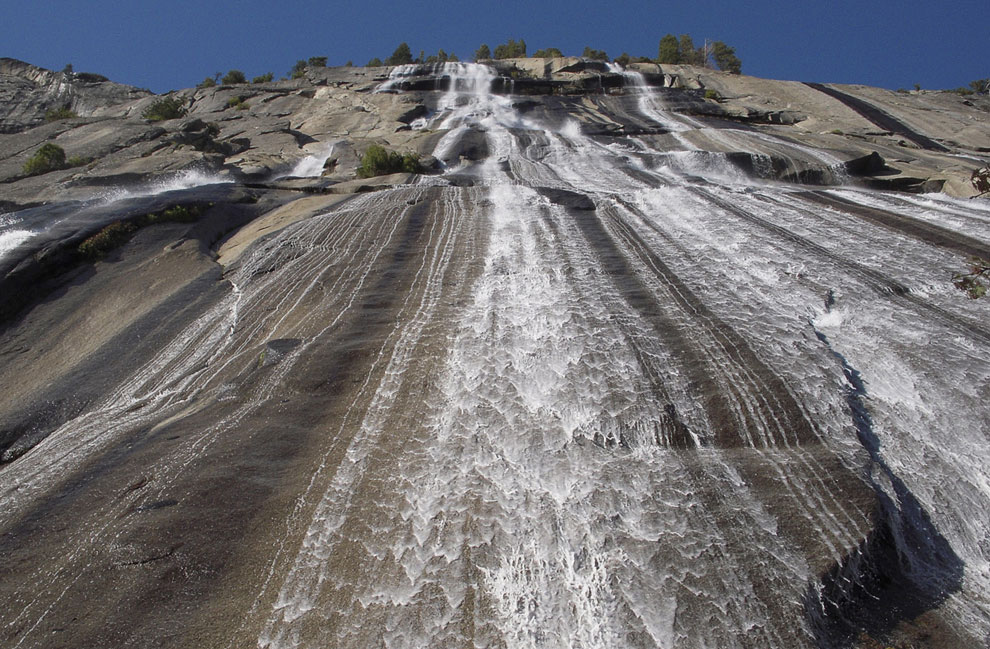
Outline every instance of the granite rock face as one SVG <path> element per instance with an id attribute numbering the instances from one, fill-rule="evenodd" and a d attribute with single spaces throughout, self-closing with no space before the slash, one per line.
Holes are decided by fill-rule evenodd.
<path id="1" fill-rule="evenodd" d="M 302 158 L 333 144 L 338 152 L 335 176 L 342 179 L 353 173 L 361 151 L 371 143 L 429 154 L 428 135 L 408 126 L 431 110 L 428 95 L 448 82 L 439 66 L 414 66 L 389 85 L 392 92 L 376 93 L 372 91 L 388 78 L 389 68 L 309 68 L 304 79 L 180 91 L 189 117 L 213 129 L 192 137 L 184 120 L 150 124 L 139 115 L 156 98 L 148 92 L 83 75 L 49 71 L 10 59 L 0 59 L 0 132 L 0 170 L 5 206 L 28 205 L 74 194 L 72 186 L 198 169 L 258 177 L 287 171 Z M 876 153 L 888 162 L 886 175 L 873 179 L 874 186 L 943 188 L 949 194 L 972 196 L 969 175 L 990 148 L 990 100 L 985 95 L 966 98 L 947 92 L 898 93 L 874 88 L 773 81 L 684 66 L 637 63 L 630 66 L 641 82 L 658 89 L 665 109 L 707 120 L 727 120 L 745 128 L 786 138 L 807 147 L 827 151 L 842 161 Z M 663 129 L 628 114 L 622 97 L 631 93 L 631 78 L 601 62 L 570 59 L 510 59 L 492 62 L 498 75 L 493 84 L 495 91 L 529 97 L 519 108 L 572 115 L 586 130 L 663 135 Z M 24 162 L 44 141 L 54 141 L 71 155 L 94 160 L 88 167 L 57 172 L 43 179 L 18 179 Z M 692 148 L 726 153 L 726 143 L 706 137 L 715 129 L 694 128 L 684 134 Z M 802 177 L 804 167 L 821 166 L 820 159 L 788 153 L 790 168 L 780 176 Z M 80 118 L 44 124 L 45 110 L 67 106 Z M 779 157 L 780 152 L 768 147 L 759 153 Z"/>
<path id="2" fill-rule="evenodd" d="M 47 110 L 67 108 L 84 117 L 111 112 L 115 106 L 150 95 L 149 91 L 112 82 L 100 75 L 89 73 L 55 72 L 9 58 L 0 58 L 0 127 L 0 133 L 17 132 L 43 123 Z"/>
<path id="3" fill-rule="evenodd" d="M 626 71 L 593 61 L 560 59 L 388 68 L 309 68 L 302 79 L 179 91 L 184 117 L 152 123 L 140 117 L 155 95 L 107 86 L 104 105 L 83 104 L 88 86 L 73 87 L 79 118 L 40 124 L 28 93 L 50 103 L 61 75 L 11 62 L 0 80 L 24 99 L 0 106 L 0 279 L 0 646 L 51 647 L 577 647 L 783 649 L 982 647 L 990 636 L 990 526 L 973 512 L 988 511 L 990 301 L 966 299 L 950 282 L 969 256 L 990 257 L 990 206 L 967 186 L 990 130 L 988 98 L 760 80 L 684 66 L 639 64 Z M 419 155 L 422 171 L 358 178 L 362 156 L 371 144 Z M 25 178 L 22 164 L 48 141 L 83 163 Z"/>

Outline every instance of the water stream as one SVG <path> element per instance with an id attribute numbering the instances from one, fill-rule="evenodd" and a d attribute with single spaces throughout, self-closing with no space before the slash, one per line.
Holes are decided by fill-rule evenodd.
<path id="1" fill-rule="evenodd" d="M 588 135 L 577 118 L 553 124 L 490 91 L 497 74 L 485 65 L 457 63 L 436 68 L 451 80 L 420 127 L 443 131 L 433 155 L 443 161 L 467 134 L 483 133 L 489 156 L 411 185 L 360 196 L 263 240 L 228 275 L 230 293 L 122 384 L 105 403 L 67 424 L 3 473 L 1 524 L 15 520 L 82 461 L 138 430 L 156 430 L 210 415 L 171 445 L 142 497 L 161 503 L 239 432 L 295 410 L 307 412 L 306 473 L 283 474 L 292 507 L 264 510 L 263 533 L 224 613 L 223 646 L 274 649 L 321 647 L 690 648 L 847 647 L 863 632 L 879 637 L 931 609 L 975 640 L 990 638 L 990 522 L 975 513 L 990 507 L 986 398 L 990 395 L 990 332 L 980 305 L 961 299 L 943 276 L 960 258 L 948 233 L 990 243 L 990 210 L 942 196 L 900 196 L 845 186 L 824 190 L 749 178 L 719 163 L 699 165 L 641 138 L 618 142 Z M 125 500 L 108 500 L 68 539 L 55 566 L 38 572 L 33 595 L 7 602 L 19 646 L 44 646 L 42 631 L 87 569 L 86 548 L 115 544 Z M 729 133 L 664 110 L 648 87 L 636 82 L 640 115 L 675 134 L 712 130 L 740 147 L 788 145 L 769 135 Z M 416 69 L 400 68 L 383 90 L 395 91 Z"/>
<path id="2" fill-rule="evenodd" d="M 904 260 L 933 271 L 944 257 L 924 245 L 852 223 L 846 215 L 814 215 L 798 191 L 775 187 L 705 185 L 654 169 L 626 176 L 620 156 L 582 135 L 576 122 L 557 132 L 515 112 L 508 100 L 485 91 L 494 74 L 481 65 L 450 67 L 453 80 L 432 123 L 447 131 L 436 157 L 468 128 L 485 131 L 491 155 L 477 172 L 486 192 L 484 264 L 457 322 L 436 383 L 419 395 L 428 405 L 389 468 L 401 488 L 360 503 L 360 486 L 374 469 L 373 447 L 388 430 L 384 413 L 372 408 L 350 449 L 351 467 L 319 500 L 258 646 L 303 648 L 315 639 L 338 646 L 461 646 L 464 642 L 511 647 L 790 647 L 807 645 L 821 618 L 812 599 L 823 596 L 822 572 L 860 553 L 882 508 L 862 472 L 871 462 L 856 434 L 840 376 L 850 366 L 830 361 L 837 348 L 869 378 L 878 419 L 899 430 L 903 419 L 878 414 L 897 405 L 918 415 L 915 442 L 939 416 L 929 390 L 948 393 L 920 375 L 922 359 L 899 335 L 885 337 L 892 347 L 875 345 L 877 331 L 896 326 L 906 307 L 876 286 L 877 275 L 910 283 Z M 933 579 L 937 602 L 959 585 L 953 556 Z M 640 101 L 645 115 L 668 126 L 684 124 L 661 115 L 651 101 Z M 879 261 L 873 238 L 896 243 L 897 253 Z M 350 561 L 348 587 L 326 588 Z M 846 631 L 841 621 L 829 620 L 832 635 L 818 642 L 832 642 Z M 841 306 L 823 311 L 823 296 L 838 292 Z M 943 344 L 941 351 L 962 361 L 952 372 L 975 368 Z M 883 469 L 913 474 L 907 465 L 887 459 Z M 888 386 L 915 385 L 916 398 Z M 925 444 L 926 453 L 946 454 L 946 446 Z M 969 425 L 978 427 L 985 415 L 973 410 Z"/>

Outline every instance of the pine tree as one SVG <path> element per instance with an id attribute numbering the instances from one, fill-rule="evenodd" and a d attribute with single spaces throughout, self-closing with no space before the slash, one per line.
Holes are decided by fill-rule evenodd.
<path id="1" fill-rule="evenodd" d="M 603 50 L 598 50 L 590 48 L 590 46 L 585 46 L 582 56 L 589 59 L 596 60 L 605 61 L 609 60 L 607 53 Z"/>
<path id="2" fill-rule="evenodd" d="M 384 65 L 391 66 L 409 64 L 413 62 L 413 59 L 410 47 L 407 43 L 402 42 L 395 50 L 390 57 L 385 60 Z"/>
<path id="3" fill-rule="evenodd" d="M 476 51 L 474 55 L 474 60 L 477 61 L 484 60 L 492 58 L 490 49 L 487 44 L 482 44 Z"/>
<path id="4" fill-rule="evenodd" d="M 668 33 L 660 40 L 658 52 L 657 63 L 664 64 L 676 64 L 681 62 L 680 49 L 677 38 L 672 34 Z"/>
<path id="5" fill-rule="evenodd" d="M 517 58 L 526 57 L 526 46 L 525 41 L 521 39 L 517 42 L 511 38 L 507 43 L 496 46 L 494 54 L 494 59 Z"/>
<path id="6" fill-rule="evenodd" d="M 715 41 L 712 45 L 712 57 L 719 70 L 726 71 L 735 74 L 741 74 L 741 61 L 735 54 L 734 48 L 727 46 L 723 41 Z"/>
<path id="7" fill-rule="evenodd" d="M 694 45 L 692 37 L 688 34 L 681 34 L 679 42 L 679 53 L 680 63 L 692 65 L 703 65 L 704 52 L 696 49 Z"/>

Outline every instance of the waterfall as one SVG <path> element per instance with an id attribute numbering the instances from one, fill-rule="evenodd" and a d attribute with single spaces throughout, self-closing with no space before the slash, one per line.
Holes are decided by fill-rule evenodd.
<path id="1" fill-rule="evenodd" d="M 434 153 L 439 157 L 471 128 L 485 132 L 490 155 L 476 172 L 485 190 L 488 239 L 472 297 L 452 327 L 452 341 L 435 387 L 423 396 L 431 404 L 416 451 L 394 467 L 406 490 L 388 509 L 399 524 L 398 535 L 364 540 L 362 572 L 351 595 L 362 611 L 342 603 L 340 622 L 320 636 L 335 644 L 366 638 L 378 627 L 385 647 L 456 642 L 465 600 L 482 601 L 492 616 L 473 632 L 511 647 L 654 646 L 806 646 L 813 631 L 802 624 L 815 604 L 800 604 L 820 591 L 817 566 L 856 553 L 870 531 L 870 515 L 845 501 L 856 485 L 855 440 L 842 436 L 850 417 L 842 390 L 815 394 L 816 404 L 795 399 L 784 386 L 800 382 L 803 369 L 785 361 L 795 352 L 817 358 L 823 353 L 799 318 L 816 303 L 823 285 L 802 278 L 818 254 L 854 270 L 857 252 L 831 253 L 827 237 L 786 237 L 788 252 L 775 260 L 746 249 L 745 240 L 780 233 L 779 222 L 810 228 L 805 202 L 769 187 L 750 194 L 716 184 L 699 191 L 691 179 L 641 167 L 638 173 L 603 175 L 602 169 L 623 169 L 622 152 L 594 143 L 574 121 L 557 130 L 517 113 L 508 99 L 489 92 L 492 71 L 483 65 L 457 65 L 433 123 L 448 131 Z M 319 585 L 333 577 L 323 558 L 345 551 L 349 496 L 367 473 L 382 414 L 368 412 L 360 443 L 351 443 L 353 470 L 321 498 L 258 646 L 296 646 L 324 605 Z M 706 293 L 703 269 L 728 285 L 750 287 L 728 299 Z M 681 317 L 692 319 L 697 349 L 674 351 Z M 851 463 L 840 472 L 850 487 L 829 484 L 827 462 Z M 710 383 L 712 404 L 703 409 L 687 386 Z M 816 321 L 841 339 L 848 322 L 822 315 Z M 843 368 L 823 363 L 815 382 L 834 380 Z M 762 470 L 736 461 L 737 448 L 750 449 Z M 772 497 L 757 484 L 777 480 L 789 495 Z M 624 262 L 609 262 L 619 241 L 633 251 Z M 668 451 L 691 448 L 701 464 Z M 723 509 L 742 519 L 715 522 Z M 467 585 L 461 577 L 472 565 L 476 575 Z M 785 520 L 792 514 L 804 522 L 795 529 Z M 726 430 L 713 417 L 737 421 Z M 784 627 L 767 621 L 793 619 Z"/>
<path id="2" fill-rule="evenodd" d="M 325 169 L 327 161 L 332 157 L 337 142 L 331 142 L 322 146 L 319 152 L 303 158 L 299 160 L 287 174 L 276 176 L 275 179 L 290 177 L 306 178 L 313 177 L 318 177 L 322 175 Z"/>
<path id="3" fill-rule="evenodd" d="M 818 189 L 743 173 L 729 156 L 754 151 L 836 166 L 836 156 L 772 135 L 676 114 L 638 72 L 624 71 L 629 94 L 595 96 L 596 114 L 579 98 L 554 96 L 542 102 L 499 93 L 495 67 L 473 63 L 397 66 L 377 92 L 421 88 L 423 135 L 445 170 L 333 202 L 318 194 L 302 198 L 313 216 L 273 226 L 209 284 L 216 295 L 108 390 L 0 471 L 2 549 L 13 548 L 9 579 L 33 586 L 0 599 L 11 646 L 42 647 L 101 587 L 152 598 L 144 588 L 168 588 L 194 616 L 159 607 L 190 626 L 189 636 L 231 648 L 402 647 L 820 649 L 908 641 L 930 631 L 974 645 L 990 637 L 990 523 L 976 514 L 990 507 L 986 391 L 990 375 L 990 334 L 983 304 L 960 298 L 943 277 L 965 251 L 990 249 L 990 208 L 940 195 L 907 196 L 844 186 Z M 317 175 L 334 150 L 333 142 L 296 164 L 291 175 Z M 27 227 L 14 216 L 0 217 L 0 243 Z M 78 529 L 65 521 L 85 513 Z"/>
<path id="4" fill-rule="evenodd" d="M 34 232 L 29 229 L 25 229 L 21 227 L 20 220 L 13 215 L 9 214 L 0 214 L 0 258 L 33 236 Z"/>
<path id="5" fill-rule="evenodd" d="M 130 187 L 115 187 L 104 190 L 96 194 L 96 200 L 105 203 L 109 203 L 132 198 L 161 195 L 168 192 L 177 191 L 218 184 L 228 184 L 234 182 L 232 178 L 219 175 L 213 172 L 199 169 L 189 169 L 163 175 L 150 182 Z"/>

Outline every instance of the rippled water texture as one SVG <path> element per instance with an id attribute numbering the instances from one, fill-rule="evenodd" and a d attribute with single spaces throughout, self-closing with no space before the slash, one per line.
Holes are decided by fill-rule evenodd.
<path id="1" fill-rule="evenodd" d="M 440 131 L 435 157 L 447 163 L 447 174 L 350 200 L 259 242 L 227 276 L 231 288 L 224 299 L 124 380 L 106 402 L 71 421 L 2 473 L 0 525 L 11 530 L 65 477 L 140 430 L 178 432 L 140 487 L 144 503 L 194 502 L 212 488 L 189 478 L 228 457 L 250 475 L 278 465 L 276 484 L 246 483 L 266 494 L 234 540 L 228 573 L 197 596 L 211 601 L 208 620 L 192 616 L 206 646 L 246 647 L 781 648 L 846 646 L 939 616 L 940 632 L 982 643 L 990 632 L 990 474 L 986 471 L 990 334 L 981 305 L 962 299 L 945 278 L 966 249 L 990 249 L 990 213 L 985 204 L 937 195 L 901 196 L 841 186 L 823 189 L 756 181 L 690 144 L 697 138 L 722 138 L 739 151 L 758 139 L 773 150 L 809 155 L 769 135 L 716 129 L 671 112 L 639 79 L 628 80 L 641 116 L 674 139 L 675 151 L 660 149 L 649 138 L 591 138 L 574 119 L 551 125 L 489 91 L 495 72 L 478 64 L 449 64 L 441 71 L 454 79 L 417 127 Z M 131 501 L 117 497 L 100 500 L 53 551 L 51 562 L 16 573 L 28 588 L 3 592 L 6 647 L 46 647 L 51 619 L 83 597 L 100 548 L 124 546 L 130 532 L 118 526 Z M 460 138 L 481 132 L 489 155 L 476 165 L 451 157 Z M 285 436 L 306 443 L 275 458 L 249 456 L 247 448 Z M 827 152 L 813 152 L 825 166 L 840 163 Z"/>

